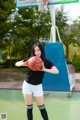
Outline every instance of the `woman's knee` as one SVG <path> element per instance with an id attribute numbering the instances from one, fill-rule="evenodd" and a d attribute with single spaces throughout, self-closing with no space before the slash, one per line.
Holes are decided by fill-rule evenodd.
<path id="1" fill-rule="evenodd" d="M 23 97 L 24 95 L 25 104 L 27 105 L 31 105 L 32 103 L 32 95 L 30 94 L 31 95 L 24 94 Z"/>

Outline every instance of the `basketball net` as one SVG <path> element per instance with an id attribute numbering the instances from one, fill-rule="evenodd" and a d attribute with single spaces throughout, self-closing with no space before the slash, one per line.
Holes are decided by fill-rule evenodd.
<path id="1" fill-rule="evenodd" d="M 36 1 L 38 5 L 38 11 L 41 12 L 47 12 L 48 11 L 48 7 L 47 6 L 49 1 L 47 0 L 36 0 Z"/>

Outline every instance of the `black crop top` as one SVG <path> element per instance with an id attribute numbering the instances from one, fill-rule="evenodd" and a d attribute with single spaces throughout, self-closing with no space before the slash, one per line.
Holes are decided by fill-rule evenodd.
<path id="1" fill-rule="evenodd" d="M 44 76 L 44 72 L 42 71 L 34 71 L 30 70 L 27 75 L 25 81 L 26 79 L 26 82 L 33 85 L 37 85 L 41 84 Z M 44 64 L 45 68 L 46 68 L 50 69 L 53 65 L 54 67 L 54 64 L 48 60 L 46 59 L 45 58 Z"/>

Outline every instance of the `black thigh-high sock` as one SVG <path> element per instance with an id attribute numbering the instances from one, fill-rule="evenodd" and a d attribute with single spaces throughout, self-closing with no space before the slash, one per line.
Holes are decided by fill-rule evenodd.
<path id="1" fill-rule="evenodd" d="M 27 116 L 28 120 L 33 120 L 33 115 L 32 111 L 33 109 L 33 105 L 27 105 Z"/>
<path id="2" fill-rule="evenodd" d="M 42 116 L 43 120 L 49 120 L 48 117 L 47 111 L 46 110 L 45 105 L 41 105 L 43 106 L 38 106 Z"/>

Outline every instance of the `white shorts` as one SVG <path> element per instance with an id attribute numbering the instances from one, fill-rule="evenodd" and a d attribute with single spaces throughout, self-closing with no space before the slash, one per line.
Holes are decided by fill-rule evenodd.
<path id="1" fill-rule="evenodd" d="M 36 85 L 32 85 L 28 83 L 24 80 L 22 88 L 22 93 L 25 94 L 33 94 L 35 96 L 42 96 L 43 95 L 43 91 L 42 84 Z"/>

